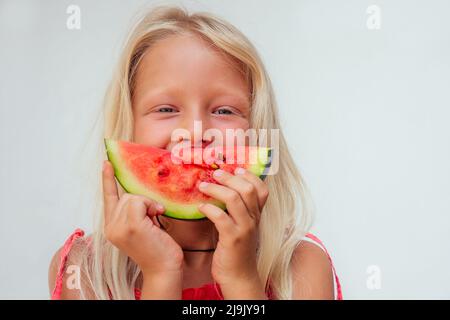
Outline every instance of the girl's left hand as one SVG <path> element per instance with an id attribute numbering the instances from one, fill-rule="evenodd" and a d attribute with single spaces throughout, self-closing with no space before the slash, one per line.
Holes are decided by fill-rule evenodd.
<path id="1" fill-rule="evenodd" d="M 209 204 L 201 204 L 198 209 L 215 224 L 219 234 L 219 240 L 212 260 L 212 277 L 219 283 L 222 292 L 225 296 L 240 289 L 250 291 L 260 295 L 264 294 L 264 286 L 261 282 L 257 270 L 257 258 L 256 253 L 258 242 L 258 227 L 262 209 L 268 197 L 268 187 L 261 179 L 243 168 L 237 168 L 234 175 L 219 169 L 215 171 L 213 176 L 220 184 L 202 182 L 199 187 L 200 191 L 212 197 L 225 203 L 229 214 L 215 205 Z"/>

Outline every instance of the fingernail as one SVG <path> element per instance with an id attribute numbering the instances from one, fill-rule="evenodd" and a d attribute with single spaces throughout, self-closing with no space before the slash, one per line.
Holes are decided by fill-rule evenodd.
<path id="1" fill-rule="evenodd" d="M 104 160 L 103 163 L 102 170 L 104 171 L 106 168 L 107 160 Z"/>
<path id="2" fill-rule="evenodd" d="M 163 212 L 165 210 L 163 205 L 158 203 L 156 206 L 156 209 L 161 212 Z"/>
<path id="3" fill-rule="evenodd" d="M 215 170 L 213 174 L 215 175 L 213 176 L 220 177 L 222 174 L 223 176 L 223 170 L 219 169 Z"/>
<path id="4" fill-rule="evenodd" d="M 245 169 L 239 167 L 235 169 L 235 173 L 236 175 L 240 175 L 245 173 Z"/>
<path id="5" fill-rule="evenodd" d="M 203 183 L 202 181 L 199 185 L 199 188 L 203 189 L 207 187 L 208 185 L 208 183 L 203 181 Z"/>

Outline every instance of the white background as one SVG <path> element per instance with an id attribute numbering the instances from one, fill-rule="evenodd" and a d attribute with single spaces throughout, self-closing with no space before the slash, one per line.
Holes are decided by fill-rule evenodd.
<path id="1" fill-rule="evenodd" d="M 311 190 L 316 209 L 315 234 L 321 238 L 333 257 L 346 299 L 450 298 L 450 110 L 450 1 L 418 1 L 395 0 L 287 1 L 209 1 L 181 1 L 187 8 L 211 11 L 222 16 L 242 30 L 258 48 L 272 79 L 279 104 L 283 127 L 293 154 Z M 1 0 L 0 5 L 0 184 L 0 298 L 48 299 L 47 272 L 51 256 L 77 226 L 90 234 L 95 176 L 89 173 L 100 165 L 94 161 L 90 139 L 95 135 L 102 97 L 124 38 L 136 13 L 153 1 L 25 1 Z M 73 3 L 81 8 L 81 30 L 68 30 L 66 9 Z M 366 27 L 368 5 L 378 5 L 381 10 L 381 30 L 371 30 Z M 368 268 L 373 265 L 381 270 L 381 288 L 374 290 L 367 286 Z"/>

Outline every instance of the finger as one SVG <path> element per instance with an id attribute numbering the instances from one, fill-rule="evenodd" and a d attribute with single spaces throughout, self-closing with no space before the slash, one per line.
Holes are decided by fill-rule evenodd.
<path id="1" fill-rule="evenodd" d="M 127 194 L 127 193 L 123 188 L 120 183 L 117 182 L 117 179 L 116 182 L 116 186 L 118 191 L 119 199 L 125 194 Z"/>
<path id="2" fill-rule="evenodd" d="M 116 214 L 115 220 L 118 224 L 123 225 L 127 223 L 127 211 L 125 210 L 127 205 L 128 205 L 128 202 L 133 195 L 128 193 L 125 193 L 121 195 L 119 201 L 115 210 Z"/>
<path id="3" fill-rule="evenodd" d="M 152 216 L 150 219 L 152 220 L 153 224 L 157 226 L 159 228 L 161 228 L 161 224 L 159 222 L 158 218 L 156 216 Z"/>
<path id="4" fill-rule="evenodd" d="M 213 222 L 216 228 L 219 233 L 219 237 L 221 235 L 227 235 L 234 231 L 235 227 L 235 224 L 225 211 L 216 206 L 212 204 L 205 203 L 198 206 L 199 209 L 207 218 Z"/>
<path id="5" fill-rule="evenodd" d="M 247 208 L 248 212 L 254 219 L 258 219 L 260 209 L 259 206 L 259 200 L 257 194 L 256 189 L 252 183 L 245 179 L 240 176 L 236 176 L 228 172 L 219 169 L 214 171 L 213 177 L 221 184 L 234 190 L 238 192 L 243 201 Z"/>
<path id="6" fill-rule="evenodd" d="M 235 172 L 235 175 L 243 177 L 245 179 L 249 182 L 253 184 L 256 189 L 260 211 L 261 211 L 266 202 L 269 195 L 269 190 L 267 184 L 260 178 L 254 174 L 247 170 L 243 168 L 236 168 L 234 174 Z"/>
<path id="7" fill-rule="evenodd" d="M 247 208 L 244 203 L 238 192 L 225 186 L 213 183 L 202 182 L 199 186 L 199 190 L 205 194 L 210 196 L 225 203 L 229 214 L 233 219 L 235 224 L 244 226 L 248 224 L 252 219 L 249 214 Z"/>
<path id="8" fill-rule="evenodd" d="M 160 204 L 144 196 L 138 195 L 130 195 L 129 199 L 125 205 L 126 207 L 127 223 L 139 223 L 148 218 L 155 216 L 164 212 L 164 207 Z"/>
<path id="9" fill-rule="evenodd" d="M 103 166 L 102 180 L 103 188 L 104 203 L 105 225 L 106 225 L 112 220 L 112 216 L 115 208 L 119 200 L 118 192 L 116 183 L 114 175 L 114 169 L 109 161 L 105 160 Z"/>

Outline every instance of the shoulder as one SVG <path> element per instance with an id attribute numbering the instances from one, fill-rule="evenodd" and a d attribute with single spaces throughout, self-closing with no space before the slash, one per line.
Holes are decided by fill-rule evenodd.
<path id="1" fill-rule="evenodd" d="M 327 252 L 321 248 L 320 244 L 312 243 L 304 238 L 303 238 L 294 251 L 292 256 L 291 265 L 293 280 L 293 299 L 334 299 L 334 277 L 331 263 Z"/>
<path id="2" fill-rule="evenodd" d="M 52 299 L 66 299 L 73 300 L 80 299 L 80 293 L 77 287 L 77 284 L 82 283 L 82 270 L 81 266 L 84 258 L 89 251 L 91 236 L 84 236 L 84 232 L 76 234 L 74 232 L 66 241 L 63 245 L 59 247 L 53 255 L 50 262 L 48 273 L 48 283 L 50 295 Z"/>

